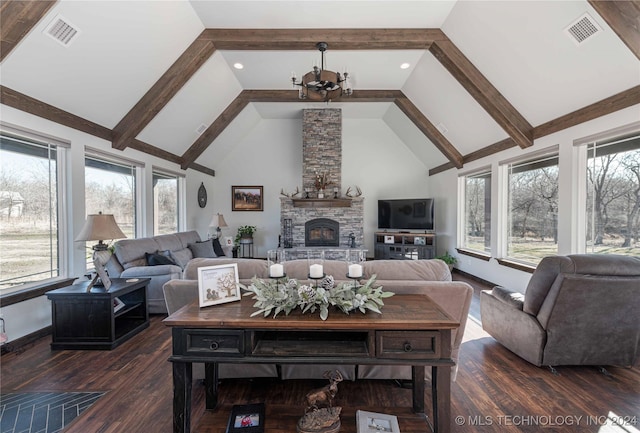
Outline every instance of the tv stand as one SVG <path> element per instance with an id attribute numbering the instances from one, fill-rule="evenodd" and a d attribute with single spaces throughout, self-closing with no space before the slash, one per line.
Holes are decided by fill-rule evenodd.
<path id="1" fill-rule="evenodd" d="M 374 250 L 374 259 L 393 259 L 406 260 L 429 259 L 435 258 L 436 252 L 436 237 L 435 233 L 413 233 L 405 231 L 391 232 L 384 231 L 375 233 Z"/>

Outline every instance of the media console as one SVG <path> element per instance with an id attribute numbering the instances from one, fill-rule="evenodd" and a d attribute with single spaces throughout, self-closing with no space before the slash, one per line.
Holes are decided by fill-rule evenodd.
<path id="1" fill-rule="evenodd" d="M 436 237 L 435 233 L 402 232 L 394 231 L 380 231 L 375 233 L 374 259 L 399 259 L 403 260 L 432 259 L 436 257 Z"/>

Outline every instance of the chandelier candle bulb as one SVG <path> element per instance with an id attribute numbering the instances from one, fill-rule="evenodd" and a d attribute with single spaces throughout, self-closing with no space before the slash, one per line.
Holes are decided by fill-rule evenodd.
<path id="1" fill-rule="evenodd" d="M 361 265 L 357 264 L 350 264 L 348 268 L 348 276 L 351 278 L 358 278 L 362 277 L 363 273 L 363 269 Z"/>
<path id="2" fill-rule="evenodd" d="M 275 263 L 270 266 L 269 271 L 269 276 L 273 278 L 279 278 L 284 276 L 284 270 L 283 265 L 279 263 Z"/>
<path id="3" fill-rule="evenodd" d="M 309 270 L 309 274 L 310 278 L 322 278 L 324 274 L 323 271 L 323 266 L 318 264 L 314 264 L 310 266 Z"/>

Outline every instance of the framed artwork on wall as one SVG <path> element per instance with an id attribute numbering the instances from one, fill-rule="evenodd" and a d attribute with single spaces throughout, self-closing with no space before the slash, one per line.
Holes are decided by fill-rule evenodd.
<path id="1" fill-rule="evenodd" d="M 232 211 L 263 211 L 263 186 L 232 186 Z"/>

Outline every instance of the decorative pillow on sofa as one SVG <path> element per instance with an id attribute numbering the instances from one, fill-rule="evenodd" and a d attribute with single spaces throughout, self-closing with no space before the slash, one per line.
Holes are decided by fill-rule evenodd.
<path id="1" fill-rule="evenodd" d="M 171 251 L 171 257 L 176 263 L 179 266 L 184 270 L 185 267 L 190 260 L 194 257 L 191 250 L 188 248 L 184 248 L 176 251 Z"/>
<path id="2" fill-rule="evenodd" d="M 194 258 L 214 258 L 216 257 L 211 240 L 207 240 L 202 242 L 190 243 L 189 242 L 188 247 L 192 252 Z"/>
<path id="3" fill-rule="evenodd" d="M 161 254 L 155 253 L 151 254 L 149 253 L 145 253 L 145 257 L 147 262 L 147 265 L 151 266 L 164 265 L 177 265 L 171 258 Z"/>
<path id="4" fill-rule="evenodd" d="M 218 257 L 224 257 L 225 255 L 220 242 L 218 238 L 214 238 L 212 242 L 215 255 Z"/>

